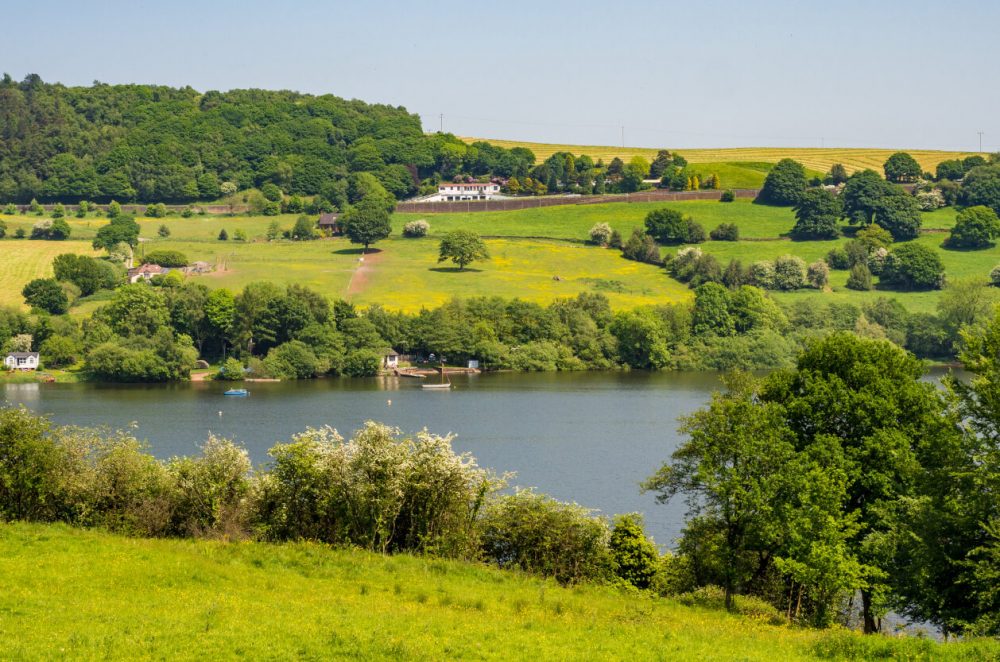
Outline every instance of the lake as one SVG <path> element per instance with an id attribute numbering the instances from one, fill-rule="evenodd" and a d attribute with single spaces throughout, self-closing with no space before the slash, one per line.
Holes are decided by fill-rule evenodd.
<path id="1" fill-rule="evenodd" d="M 639 482 L 653 473 L 679 444 L 678 417 L 700 408 L 721 384 L 716 373 L 652 373 L 636 371 L 571 373 L 499 373 L 453 377 L 454 390 L 442 392 L 422 391 L 418 380 L 393 378 L 335 379 L 248 384 L 249 398 L 224 397 L 225 384 L 209 382 L 161 385 L 51 384 L 8 384 L 0 387 L 0 397 L 51 416 L 55 423 L 120 428 L 135 424 L 135 435 L 149 442 L 153 454 L 162 457 L 196 453 L 210 432 L 245 444 L 255 464 L 266 462 L 269 447 L 308 427 L 330 425 L 346 436 L 370 419 L 413 432 L 425 427 L 435 434 L 455 433 L 455 450 L 471 452 L 481 465 L 499 472 L 517 472 L 512 484 L 534 488 L 562 500 L 573 501 L 606 514 L 643 512 L 649 531 L 661 546 L 670 546 L 681 530 L 685 506 L 680 500 L 660 506 L 650 494 L 640 494 Z"/>

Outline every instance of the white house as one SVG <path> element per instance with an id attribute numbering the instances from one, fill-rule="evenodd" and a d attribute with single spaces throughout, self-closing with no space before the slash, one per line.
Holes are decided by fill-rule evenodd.
<path id="1" fill-rule="evenodd" d="M 39 366 L 39 353 L 35 352 L 11 352 L 6 355 L 4 362 L 5 367 L 12 370 L 22 370 L 26 371 L 33 370 L 37 370 Z"/>
<path id="2" fill-rule="evenodd" d="M 139 267 L 128 270 L 128 281 L 133 284 L 141 280 L 150 281 L 154 275 L 164 275 L 171 270 L 155 264 L 144 264 Z"/>
<path id="3" fill-rule="evenodd" d="M 500 193 L 500 185 L 492 182 L 456 183 L 449 182 L 442 182 L 438 187 L 438 193 L 427 201 L 457 201 L 480 200 L 488 200 Z"/>

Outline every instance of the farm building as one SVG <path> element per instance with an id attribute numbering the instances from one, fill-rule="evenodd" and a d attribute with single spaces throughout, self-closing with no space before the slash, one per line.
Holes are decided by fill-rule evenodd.
<path id="1" fill-rule="evenodd" d="M 460 183 L 442 182 L 438 187 L 438 193 L 423 200 L 426 201 L 455 201 L 478 200 L 489 200 L 500 193 L 500 184 L 489 182 Z"/>
<path id="2" fill-rule="evenodd" d="M 4 366 L 11 370 L 25 370 L 23 371 L 37 370 L 39 366 L 39 353 L 35 352 L 9 352 L 4 359 Z"/>
<path id="3" fill-rule="evenodd" d="M 150 281 L 154 275 L 164 275 L 171 270 L 155 264 L 145 264 L 138 267 L 127 270 L 129 283 L 133 284 L 141 280 Z"/>
<path id="4" fill-rule="evenodd" d="M 329 236 L 338 235 L 342 234 L 342 230 L 338 223 L 339 219 L 339 215 L 335 213 L 322 213 L 318 221 L 318 228 Z"/>

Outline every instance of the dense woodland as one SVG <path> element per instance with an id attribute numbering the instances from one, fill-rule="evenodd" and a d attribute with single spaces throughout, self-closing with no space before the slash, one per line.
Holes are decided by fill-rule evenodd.
<path id="1" fill-rule="evenodd" d="M 639 191 L 645 178 L 663 179 L 663 185 L 678 189 L 719 188 L 719 178 L 710 176 L 703 182 L 685 168 L 684 158 L 663 150 L 651 164 L 639 156 L 627 165 L 617 158 L 607 165 L 584 155 L 557 153 L 537 165 L 530 149 L 507 149 L 480 142 L 468 145 L 450 134 L 424 134 L 419 117 L 402 108 L 287 91 L 243 90 L 198 92 L 192 89 L 147 85 L 109 85 L 96 82 L 91 87 L 71 87 L 43 82 L 36 74 L 17 82 L 6 74 L 0 81 L 0 201 L 26 204 L 30 201 L 76 203 L 80 201 L 170 203 L 213 200 L 252 188 L 276 187 L 286 196 L 317 196 L 316 209 L 340 208 L 355 202 L 353 174 L 370 173 L 396 200 L 433 191 L 441 179 L 495 179 L 504 183 L 507 195 L 534 195 L 558 192 L 590 194 Z"/>

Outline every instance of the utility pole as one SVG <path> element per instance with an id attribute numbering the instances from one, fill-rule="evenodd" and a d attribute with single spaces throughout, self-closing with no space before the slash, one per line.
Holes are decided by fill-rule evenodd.
<path id="1" fill-rule="evenodd" d="M 978 131 L 979 141 L 979 151 L 981 154 L 982 150 L 982 137 L 984 132 L 982 131 Z"/>
<path id="2" fill-rule="evenodd" d="M 621 126 L 620 124 L 621 136 L 621 147 L 623 148 L 625 147 L 624 132 L 624 128 L 623 123 Z"/>
<path id="3" fill-rule="evenodd" d="M 443 114 L 442 112 L 439 116 L 439 133 L 443 133 Z"/>

